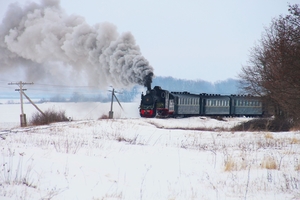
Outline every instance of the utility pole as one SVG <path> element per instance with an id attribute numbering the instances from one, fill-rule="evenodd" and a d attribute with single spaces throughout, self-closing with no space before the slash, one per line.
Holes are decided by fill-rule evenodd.
<path id="1" fill-rule="evenodd" d="M 23 102 L 23 91 L 27 89 L 23 89 L 23 85 L 32 85 L 33 83 L 34 82 L 30 83 L 25 83 L 21 81 L 20 82 L 12 83 L 12 82 L 7 84 L 10 85 L 18 85 L 19 87 L 19 89 L 15 89 L 15 91 L 19 91 L 20 95 L 21 111 L 20 117 L 20 121 L 21 127 L 25 127 L 27 126 L 26 115 L 25 113 L 24 115 Z"/>
<path id="2" fill-rule="evenodd" d="M 109 112 L 109 119 L 112 119 L 113 117 L 113 105 L 114 91 L 115 93 L 114 89 L 114 87 L 112 91 L 111 104 L 111 108 Z"/>
<path id="3" fill-rule="evenodd" d="M 118 99 L 115 94 L 116 93 L 117 93 L 114 89 L 113 87 L 112 91 L 110 90 L 108 91 L 112 92 L 111 104 L 111 108 L 109 112 L 109 119 L 112 119 L 113 117 L 113 103 L 114 97 L 115 97 L 118 103 L 122 109 L 123 111 L 123 109 Z"/>

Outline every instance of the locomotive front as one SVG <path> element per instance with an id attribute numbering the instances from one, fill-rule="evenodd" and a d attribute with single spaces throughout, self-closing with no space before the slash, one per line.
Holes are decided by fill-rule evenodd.
<path id="1" fill-rule="evenodd" d="M 141 98 L 140 111 L 140 116 L 143 117 L 148 118 L 152 118 L 156 116 L 155 98 L 155 97 L 151 91 L 152 90 L 147 90 L 147 92 L 145 96 L 142 92 Z"/>
<path id="2" fill-rule="evenodd" d="M 174 100 L 170 99 L 170 95 L 168 91 L 166 90 L 161 89 L 161 87 L 157 86 L 156 85 L 153 89 L 147 90 L 146 95 L 142 94 L 141 98 L 140 111 L 140 116 L 143 117 L 149 118 L 158 117 L 168 117 L 168 116 L 173 114 L 174 110 Z"/>

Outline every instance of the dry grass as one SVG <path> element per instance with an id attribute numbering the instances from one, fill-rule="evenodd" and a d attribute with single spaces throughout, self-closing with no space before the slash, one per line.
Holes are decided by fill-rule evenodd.
<path id="1" fill-rule="evenodd" d="M 36 182 L 32 177 L 33 170 L 32 161 L 34 160 L 29 160 L 32 162 L 28 165 L 26 165 L 23 161 L 23 155 L 20 154 L 18 162 L 17 160 L 12 159 L 14 158 L 14 154 L 10 153 L 10 154 L 6 161 L 3 157 L 3 163 L 1 163 L 0 168 L 0 179 L 0 187 L 3 183 L 11 185 L 25 185 L 32 188 L 37 188 Z M 17 161 L 17 163 L 13 163 L 16 162 Z"/>
<path id="2" fill-rule="evenodd" d="M 295 171 L 300 171 L 300 164 L 299 164 L 295 166 Z"/>
<path id="3" fill-rule="evenodd" d="M 244 170 L 246 169 L 248 165 L 246 164 L 248 164 L 247 160 L 244 159 L 244 157 L 243 155 L 241 160 L 239 156 L 235 158 L 231 157 L 230 156 L 226 162 L 225 161 L 225 166 L 224 171 L 230 172 L 231 171 L 237 171 Z"/>
<path id="4" fill-rule="evenodd" d="M 300 144 L 300 139 L 294 137 L 292 138 L 291 139 L 291 144 Z"/>
<path id="5" fill-rule="evenodd" d="M 237 169 L 237 166 L 233 158 L 228 158 L 227 162 L 225 163 L 225 167 L 224 171 L 233 171 Z"/>
<path id="6" fill-rule="evenodd" d="M 264 135 L 266 139 L 274 139 L 273 134 L 268 132 L 269 133 L 265 133 L 265 135 Z"/>
<path id="7" fill-rule="evenodd" d="M 267 157 L 266 155 L 262 161 L 261 166 L 261 167 L 267 169 L 277 169 L 277 164 L 275 159 L 274 158 L 274 157 L 267 155 Z"/>

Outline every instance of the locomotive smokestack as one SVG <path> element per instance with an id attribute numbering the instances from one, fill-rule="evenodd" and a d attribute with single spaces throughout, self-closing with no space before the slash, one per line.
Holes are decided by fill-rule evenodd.
<path id="1" fill-rule="evenodd" d="M 148 84 L 147 86 L 147 90 L 149 90 L 150 92 L 151 88 L 151 84 Z"/>
<path id="2" fill-rule="evenodd" d="M 148 74 L 145 78 L 144 86 L 148 88 L 147 89 L 149 92 L 151 90 L 151 86 L 153 74 L 152 72 Z"/>

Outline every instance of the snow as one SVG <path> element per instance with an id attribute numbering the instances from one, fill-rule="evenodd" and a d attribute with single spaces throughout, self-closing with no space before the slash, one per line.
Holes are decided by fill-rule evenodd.
<path id="1" fill-rule="evenodd" d="M 37 105 L 43 110 L 48 108 L 65 110 L 67 116 L 73 117 L 73 121 L 40 126 L 19 127 L 20 104 L 1 104 L 0 143 L 0 199 L 131 199 L 267 199 L 299 199 L 300 176 L 300 135 L 298 131 L 277 133 L 269 132 L 232 132 L 229 128 L 249 119 L 245 118 L 225 118 L 223 121 L 204 117 L 197 117 L 177 119 L 143 119 L 138 116 L 138 103 L 121 103 L 125 111 L 120 110 L 118 104 L 114 105 L 115 113 L 115 119 L 99 119 L 103 114 L 107 115 L 111 104 L 91 103 L 45 103 Z M 34 107 L 27 103 L 23 109 L 29 118 L 36 112 Z"/>

